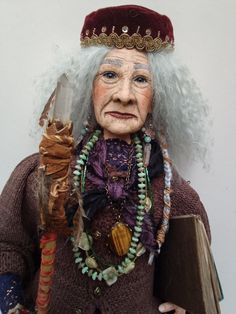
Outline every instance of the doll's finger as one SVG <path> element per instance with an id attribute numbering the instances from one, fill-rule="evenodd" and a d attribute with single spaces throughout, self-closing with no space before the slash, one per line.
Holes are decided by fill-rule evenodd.
<path id="1" fill-rule="evenodd" d="M 167 302 L 166 303 L 162 303 L 159 307 L 159 311 L 162 313 L 168 312 L 174 310 L 175 310 L 176 306 L 174 304 Z"/>
<path id="2" fill-rule="evenodd" d="M 176 305 L 172 303 L 168 302 L 162 304 L 159 306 L 159 310 L 162 314 L 163 313 L 169 312 L 175 310 L 175 313 L 178 314 L 185 314 L 186 312 L 183 308 L 179 307 Z"/>

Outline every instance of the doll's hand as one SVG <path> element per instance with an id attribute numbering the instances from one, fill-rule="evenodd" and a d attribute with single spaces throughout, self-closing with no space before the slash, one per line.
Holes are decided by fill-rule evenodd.
<path id="1" fill-rule="evenodd" d="M 174 310 L 175 312 L 173 313 L 178 314 L 184 314 L 187 312 L 184 309 L 172 303 L 167 302 L 162 304 L 159 306 L 159 310 L 162 314 L 163 313 L 169 312 Z"/>

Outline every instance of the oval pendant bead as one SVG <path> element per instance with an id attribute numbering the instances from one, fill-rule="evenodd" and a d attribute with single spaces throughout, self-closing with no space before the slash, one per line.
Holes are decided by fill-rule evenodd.
<path id="1" fill-rule="evenodd" d="M 148 197 L 146 197 L 145 204 L 145 211 L 148 212 L 150 211 L 148 210 L 150 210 L 152 206 L 152 202 L 150 198 Z"/>
<path id="2" fill-rule="evenodd" d="M 96 261 L 93 257 L 87 257 L 85 261 L 85 263 L 89 268 L 93 269 L 98 267 L 98 265 Z"/>
<path id="3" fill-rule="evenodd" d="M 127 254 L 128 251 L 130 246 L 131 240 L 131 232 L 128 226 L 122 223 L 118 223 L 112 228 L 110 237 L 111 241 L 111 245 L 113 249 L 118 256 L 122 256 L 126 254 Z"/>

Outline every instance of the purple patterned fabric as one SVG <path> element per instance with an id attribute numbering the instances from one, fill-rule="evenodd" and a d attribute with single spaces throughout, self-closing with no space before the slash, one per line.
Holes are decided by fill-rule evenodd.
<path id="1" fill-rule="evenodd" d="M 111 206 L 115 204 L 122 208 L 122 220 L 132 228 L 134 227 L 138 200 L 137 193 L 137 170 L 135 152 L 135 148 L 133 144 L 129 144 L 119 139 L 99 139 L 94 148 L 90 154 L 87 166 L 86 181 L 87 191 L 84 195 L 84 206 L 91 219 L 95 212 L 104 206 Z M 155 250 L 156 248 L 154 236 L 154 226 L 151 218 L 151 214 L 146 214 L 144 218 L 143 229 L 141 236 L 142 243 L 150 250 Z"/>

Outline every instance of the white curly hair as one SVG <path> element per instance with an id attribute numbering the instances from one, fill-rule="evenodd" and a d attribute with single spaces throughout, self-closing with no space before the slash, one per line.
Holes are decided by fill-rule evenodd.
<path id="1" fill-rule="evenodd" d="M 208 132 L 208 107 L 199 89 L 186 66 L 182 64 L 173 52 L 163 50 L 158 53 L 147 53 L 153 76 L 153 87 L 154 91 L 153 106 L 153 124 L 156 131 L 156 137 L 159 141 L 161 134 L 165 136 L 170 151 L 171 157 L 175 162 L 185 159 L 192 160 L 199 160 L 204 163 L 209 143 Z M 55 87 L 58 78 L 61 74 L 65 73 L 74 86 L 74 93 L 73 104 L 71 112 L 71 118 L 73 122 L 73 130 L 75 139 L 79 137 L 84 123 L 88 117 L 93 112 L 92 97 L 93 82 L 102 61 L 106 55 L 111 49 L 100 45 L 99 47 L 91 47 L 78 49 L 72 55 L 61 60 L 60 65 L 54 67 L 41 82 L 42 97 L 44 104 L 50 95 Z"/>

